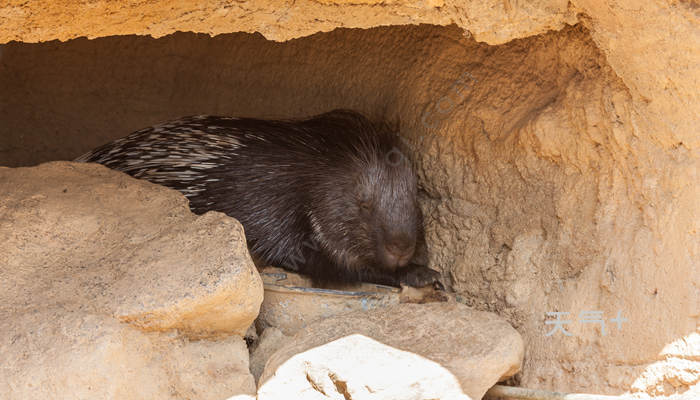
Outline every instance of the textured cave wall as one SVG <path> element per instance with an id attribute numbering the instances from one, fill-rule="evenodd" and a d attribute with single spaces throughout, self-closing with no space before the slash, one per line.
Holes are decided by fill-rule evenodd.
<path id="1" fill-rule="evenodd" d="M 208 32 L 258 30 L 279 40 L 343 26 L 452 21 L 471 30 L 472 38 L 457 26 L 396 26 L 364 30 L 341 29 L 276 44 L 257 35 L 239 33 L 216 36 L 179 33 L 159 38 L 124 36 L 34 44 L 12 43 L 0 46 L 0 165 L 20 165 L 73 157 L 101 143 L 147 125 L 188 114 L 209 113 L 270 117 L 305 116 L 338 107 L 355 108 L 373 116 L 400 120 L 408 147 L 413 150 L 421 178 L 431 265 L 440 270 L 465 303 L 506 316 L 526 338 L 526 364 L 519 378 L 521 385 L 541 388 L 616 393 L 633 388 L 652 394 L 673 394 L 678 376 L 648 373 L 648 365 L 668 358 L 670 342 L 686 340 L 698 327 L 700 205 L 697 76 L 692 42 L 699 29 L 691 23 L 694 11 L 690 2 L 604 5 L 582 1 L 578 10 L 544 3 L 537 12 L 520 8 L 483 10 L 444 5 L 437 15 L 431 2 L 416 8 L 394 3 L 356 2 L 352 16 L 342 6 L 318 21 L 297 8 L 276 37 L 265 31 L 265 12 L 245 26 L 222 19 L 216 29 L 187 25 L 215 13 L 207 11 L 187 19 L 176 18 L 180 5 L 173 6 L 174 18 L 150 26 L 98 24 L 88 18 L 66 19 L 57 34 L 47 29 L 17 30 L 5 39 L 37 40 L 118 33 L 165 35 L 177 27 Z M 564 311 L 575 321 L 580 311 L 601 310 L 607 321 L 620 311 L 628 320 L 620 329 L 609 323 L 604 337 L 595 324 L 574 323 L 566 328 L 574 335 L 546 337 L 545 312 Z M 561 28 L 562 20 L 578 13 L 581 25 Z M 300 3 L 327 10 L 330 2 Z M 29 25 L 42 26 L 37 12 Z M 370 10 L 364 23 L 358 10 Z"/>
<path id="2" fill-rule="evenodd" d="M 636 109 L 648 117 L 645 121 L 650 137 L 667 147 L 682 143 L 696 151 L 700 143 L 697 133 L 697 110 L 700 105 L 698 82 L 700 55 L 698 51 L 700 6 L 696 0 L 537 0 L 533 1 L 465 0 L 263 0 L 253 1 L 183 0 L 90 1 L 70 0 L 55 2 L 36 0 L 8 0 L 0 4 L 0 44 L 14 40 L 28 42 L 71 39 L 84 36 L 89 38 L 132 34 L 159 37 L 178 31 L 191 31 L 213 35 L 232 32 L 260 32 L 268 39 L 280 41 L 332 30 L 337 27 L 366 28 L 377 26 L 427 23 L 439 25 L 455 24 L 471 34 L 478 41 L 494 45 L 562 28 L 567 24 L 583 23 L 590 29 L 592 37 L 616 73 L 629 89 Z"/>
<path id="3" fill-rule="evenodd" d="M 368 28 L 377 26 L 425 23 L 444 25 L 455 23 L 469 27 L 478 39 L 493 44 L 503 43 L 513 38 L 538 34 L 576 22 L 576 10 L 567 0 L 538 0 L 518 3 L 493 0 L 483 1 L 423 0 L 286 0 L 229 1 L 209 0 L 92 1 L 88 4 L 79 0 L 64 0 L 56 3 L 37 0 L 7 0 L 0 7 L 0 43 L 13 40 L 35 42 L 55 39 L 66 40 L 84 36 L 91 38 L 126 34 L 147 35 L 159 37 L 178 31 L 198 32 L 213 35 L 232 32 L 260 32 L 268 39 L 282 41 L 332 30 L 338 27 L 355 28 Z"/>

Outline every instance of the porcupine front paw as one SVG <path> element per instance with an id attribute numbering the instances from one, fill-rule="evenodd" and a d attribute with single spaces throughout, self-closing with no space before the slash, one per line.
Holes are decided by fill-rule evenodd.
<path id="1" fill-rule="evenodd" d="M 440 273 L 425 266 L 415 264 L 411 264 L 400 270 L 399 281 L 401 284 L 414 287 L 424 287 L 429 285 L 433 285 L 435 289 L 444 290 L 444 286 L 441 281 L 441 277 Z"/>

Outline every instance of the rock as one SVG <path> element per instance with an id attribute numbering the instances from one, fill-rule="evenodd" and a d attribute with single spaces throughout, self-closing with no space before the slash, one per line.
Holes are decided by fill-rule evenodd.
<path id="1" fill-rule="evenodd" d="M 257 344 L 250 357 L 250 370 L 253 376 L 257 381 L 260 377 L 264 369 L 266 363 L 270 356 L 288 342 L 291 338 L 287 336 L 280 330 L 274 327 L 268 327 L 263 331 L 258 340 Z"/>
<path id="2" fill-rule="evenodd" d="M 219 400 L 235 394 L 249 394 L 255 391 L 254 381 L 248 370 L 248 355 L 243 341 L 238 335 L 216 341 L 203 340 L 192 342 L 185 338 L 153 332 L 144 332 L 107 316 L 76 312 L 71 312 L 58 308 L 28 311 L 7 319 L 3 313 L 0 343 L 2 362 L 0 369 L 0 396 L 3 400 L 24 399 L 173 399 L 190 398 Z"/>
<path id="3" fill-rule="evenodd" d="M 649 365 L 645 369 L 635 380 L 629 389 L 636 399 L 653 399 L 664 398 L 669 400 L 700 399 L 700 332 L 692 332 L 666 345 L 659 355 L 662 359 Z"/>
<path id="4" fill-rule="evenodd" d="M 459 383 L 452 373 L 437 363 L 413 353 L 396 349 L 360 334 L 351 334 L 294 356 L 275 370 L 275 377 L 266 382 L 258 391 L 258 400 L 283 399 L 287 398 L 304 399 L 383 399 L 387 400 L 400 399 L 416 399 L 469 400 L 468 396 L 461 390 Z"/>
<path id="5" fill-rule="evenodd" d="M 248 353 L 241 337 L 257 314 L 262 298 L 262 284 L 248 254 L 240 223 L 220 213 L 191 214 L 185 198 L 173 190 L 137 180 L 99 165 L 56 162 L 29 168 L 0 168 L 0 186 L 9 190 L 0 191 L 0 352 L 3 359 L 0 386 L 3 399 L 46 398 L 174 398 L 189 397 L 218 399 L 237 394 L 251 394 L 255 383 L 248 370 Z M 208 338 L 221 340 L 188 341 Z"/>
<path id="6" fill-rule="evenodd" d="M 264 297 L 256 323 L 258 330 L 264 330 L 270 327 L 275 327 L 288 336 L 292 336 L 300 329 L 318 320 L 355 311 L 376 309 L 399 303 L 401 298 L 399 289 L 392 287 L 367 283 L 357 284 L 334 285 L 327 287 L 314 287 L 310 279 L 301 275 L 277 268 L 266 267 L 260 272 L 264 283 Z"/>
<path id="7" fill-rule="evenodd" d="M 368 398 L 376 399 L 403 398 L 427 399 L 468 398 L 479 399 L 493 384 L 514 374 L 519 370 L 523 358 L 524 344 L 519 334 L 506 322 L 494 314 L 476 311 L 458 303 L 401 304 L 383 309 L 328 318 L 301 330 L 269 359 L 258 384 L 258 400 L 282 398 L 284 393 L 296 398 L 321 398 L 318 392 L 337 393 L 351 399 Z"/>
<path id="8" fill-rule="evenodd" d="M 463 4 L 459 7 L 446 7 L 443 0 L 432 0 L 420 3 L 390 2 L 379 0 L 327 0 L 298 2 L 282 7 L 274 1 L 257 1 L 242 7 L 212 0 L 200 0 L 195 7 L 188 3 L 175 3 L 159 0 L 143 3 L 120 1 L 106 3 L 98 2 L 86 8 L 69 2 L 43 2 L 36 0 L 27 0 L 0 8 L 3 24 L 0 28 L 0 43 L 13 40 L 29 42 L 45 41 L 53 39 L 66 40 L 82 36 L 92 38 L 105 36 L 134 34 L 158 37 L 178 31 L 190 31 L 215 35 L 231 32 L 258 32 L 271 39 L 282 41 L 340 27 L 353 28 L 366 28 L 379 25 L 402 24 L 458 24 L 470 29 L 481 40 L 502 43 L 512 38 L 538 34 L 576 21 L 576 15 L 568 4 L 559 0 L 547 0 L 529 3 L 508 5 L 496 0 Z"/>
<path id="9" fill-rule="evenodd" d="M 446 292 L 442 290 L 437 290 L 430 286 L 419 288 L 408 286 L 402 286 L 400 293 L 400 303 L 414 303 L 421 304 L 435 302 L 445 302 L 450 300 L 450 295 Z"/>
<path id="10" fill-rule="evenodd" d="M 244 334 L 244 339 L 248 345 L 250 350 L 250 346 L 253 346 L 258 342 L 259 338 L 255 324 L 251 324 L 246 332 L 245 336 Z"/>

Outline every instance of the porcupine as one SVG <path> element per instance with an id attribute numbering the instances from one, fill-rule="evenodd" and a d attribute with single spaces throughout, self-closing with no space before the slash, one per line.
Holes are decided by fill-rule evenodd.
<path id="1" fill-rule="evenodd" d="M 403 284 L 411 286 L 441 285 L 437 271 L 411 262 L 416 248 L 423 240 L 422 217 L 417 201 L 416 175 L 399 148 L 397 135 L 387 124 L 372 122 L 357 112 L 336 110 L 310 118 L 298 120 L 270 120 L 208 116 L 193 116 L 147 128 L 102 146 L 76 159 L 82 162 L 96 162 L 139 178 L 178 190 L 188 197 L 192 211 L 198 214 L 213 210 L 222 212 L 237 219 L 243 226 L 251 253 L 264 263 L 306 274 L 317 282 L 350 283 L 362 281 L 396 286 Z"/>

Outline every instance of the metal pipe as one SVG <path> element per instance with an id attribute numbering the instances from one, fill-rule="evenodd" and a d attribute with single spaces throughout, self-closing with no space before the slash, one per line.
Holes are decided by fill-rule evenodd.
<path id="1" fill-rule="evenodd" d="M 496 385 L 487 391 L 486 395 L 497 397 L 506 397 L 529 400 L 619 400 L 625 398 L 621 396 L 615 396 L 592 394 L 566 393 L 546 391 L 548 390 L 530 389 L 517 387 L 498 385 Z"/>

